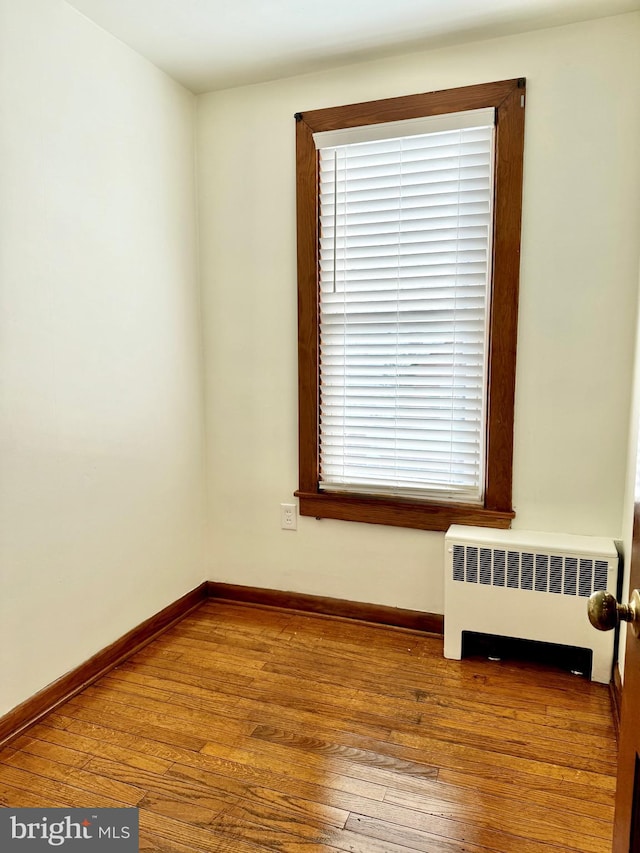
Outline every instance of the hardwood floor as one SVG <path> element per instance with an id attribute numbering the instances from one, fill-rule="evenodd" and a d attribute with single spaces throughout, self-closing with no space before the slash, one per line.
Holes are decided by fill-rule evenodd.
<path id="1" fill-rule="evenodd" d="M 548 669 L 472 660 L 457 662 L 442 659 L 442 639 L 409 631 L 210 600 L 142 651 L 59 708 L 0 753 L 0 804 L 10 806 L 139 806 L 142 851 L 265 853 L 411 853 L 557 853 L 561 851 L 609 853 L 611 846 L 616 749 L 608 692 L 604 687 Z"/>

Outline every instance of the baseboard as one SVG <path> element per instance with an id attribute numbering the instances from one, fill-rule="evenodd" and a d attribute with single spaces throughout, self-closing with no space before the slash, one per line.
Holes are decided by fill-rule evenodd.
<path id="1" fill-rule="evenodd" d="M 443 634 L 443 615 L 291 592 L 285 592 L 209 581 L 205 582 L 136 627 L 119 639 L 25 701 L 0 718 L 0 748 L 6 745 L 47 714 L 145 646 L 182 619 L 208 598 L 246 604 L 258 605 L 356 620 L 439 635 Z"/>
<path id="2" fill-rule="evenodd" d="M 248 604 L 252 604 L 356 620 L 419 631 L 443 636 L 444 619 L 442 615 L 385 606 L 299 593 L 265 589 L 208 581 L 208 593 L 210 598 Z"/>
<path id="3" fill-rule="evenodd" d="M 208 596 L 208 585 L 204 581 L 202 584 L 142 623 L 80 665 L 17 706 L 0 719 L 0 747 L 4 746 L 45 715 L 70 698 L 153 640 L 202 603 Z"/>
<path id="4" fill-rule="evenodd" d="M 622 699 L 622 681 L 618 663 L 614 664 L 612 678 L 609 684 L 612 712 L 615 730 L 617 740 L 619 740 L 620 724 L 620 718 Z"/>

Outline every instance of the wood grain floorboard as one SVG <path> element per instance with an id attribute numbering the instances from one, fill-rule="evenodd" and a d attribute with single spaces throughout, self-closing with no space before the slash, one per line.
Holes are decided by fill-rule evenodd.
<path id="1" fill-rule="evenodd" d="M 329 705 L 343 710 L 352 706 L 365 705 L 378 716 L 371 723 L 398 729 L 405 723 L 412 728 L 419 713 L 428 714 L 432 731 L 435 726 L 445 727 L 440 734 L 446 738 L 446 729 L 454 729 L 450 736 L 460 739 L 456 731 L 468 729 L 471 718 L 478 734 L 483 728 L 488 736 L 522 736 L 527 742 L 537 726 L 545 726 L 544 739 L 561 741 L 565 751 L 592 756 L 602 749 L 602 734 L 612 732 L 610 720 L 598 726 L 585 724 L 585 731 L 576 732 L 571 719 L 549 718 L 544 708 L 536 713 L 498 706 L 488 707 L 479 702 L 470 704 L 467 691 L 462 690 L 460 699 L 445 698 L 435 689 L 429 693 L 423 689 L 393 698 L 377 696 L 374 685 L 368 690 L 327 686 L 319 700 L 312 684 L 300 684 L 300 678 L 281 676 L 263 672 L 258 683 L 239 689 L 237 685 L 221 684 L 213 677 L 185 665 L 178 671 L 176 661 L 161 667 L 145 663 L 126 664 L 110 676 L 130 683 L 128 689 L 135 683 L 157 689 L 171 681 L 174 693 L 196 697 L 212 690 L 255 701 L 268 701 L 271 706 L 291 693 L 296 694 L 290 705 L 300 708 L 316 709 Z M 416 703 L 424 707 L 416 708 Z"/>
<path id="2" fill-rule="evenodd" d="M 260 702 L 284 701 L 287 694 L 295 693 L 295 700 L 288 707 L 304 707 L 304 701 L 317 711 L 320 707 L 331 706 L 327 712 L 364 705 L 378 715 L 378 721 L 388 728 L 399 729 L 405 724 L 411 729 L 420 714 L 428 714 L 432 731 L 439 726 L 441 735 L 459 739 L 457 733 L 473 724 L 474 734 L 483 733 L 501 738 L 519 736 L 527 740 L 544 728 L 542 733 L 553 747 L 553 741 L 559 741 L 558 748 L 580 755 L 592 756 L 602 751 L 602 735 L 611 733 L 611 724 L 589 727 L 583 732 L 576 732 L 570 721 L 559 718 L 550 719 L 544 712 L 517 711 L 503 706 L 488 706 L 480 702 L 471 705 L 468 698 L 456 700 L 434 691 L 429 694 L 422 690 L 401 698 L 379 697 L 372 688 L 368 691 L 334 686 L 323 691 L 321 704 L 312 685 L 300 685 L 300 679 L 262 673 L 258 684 L 242 686 L 208 682 L 208 678 L 198 674 L 196 670 L 187 672 L 161 668 L 138 662 L 124 665 L 111 674 L 112 684 L 120 680 L 128 685 L 125 689 L 149 690 L 152 694 L 159 689 L 167 690 L 168 682 L 173 694 L 193 697 L 204 696 L 212 690 Z"/>
<path id="3" fill-rule="evenodd" d="M 0 806 L 139 807 L 141 850 L 147 853 L 530 853 L 609 853 L 611 845 L 616 744 L 607 689 L 551 668 L 485 660 L 446 661 L 442 656 L 442 639 L 412 631 L 250 605 L 208 601 L 144 649 L 52 712 L 0 753 Z"/>

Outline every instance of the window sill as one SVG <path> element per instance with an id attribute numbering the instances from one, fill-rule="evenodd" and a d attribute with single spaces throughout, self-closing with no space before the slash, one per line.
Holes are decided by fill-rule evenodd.
<path id="1" fill-rule="evenodd" d="M 508 529 L 515 514 L 512 510 L 507 511 L 493 510 L 478 506 L 458 504 L 441 504 L 371 496 L 359 496 L 322 492 L 314 493 L 297 490 L 295 494 L 299 499 L 299 511 L 302 516 L 379 524 L 434 531 L 445 531 L 453 524 L 458 524 Z"/>

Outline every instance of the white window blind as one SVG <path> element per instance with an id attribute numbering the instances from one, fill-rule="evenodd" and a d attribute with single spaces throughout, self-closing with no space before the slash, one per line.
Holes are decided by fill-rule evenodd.
<path id="1" fill-rule="evenodd" d="M 402 495 L 426 499 L 481 503 L 484 485 L 487 333 L 492 227 L 494 110 L 484 110 L 315 135 L 320 165 L 320 485 L 321 490 Z"/>

